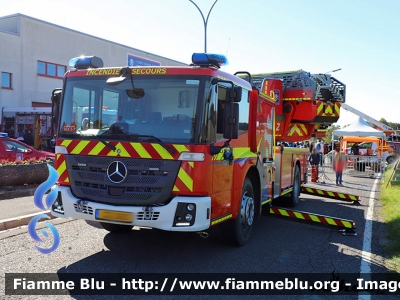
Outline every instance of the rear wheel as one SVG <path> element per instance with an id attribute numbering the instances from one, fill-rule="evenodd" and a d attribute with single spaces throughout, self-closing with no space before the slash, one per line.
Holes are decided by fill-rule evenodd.
<path id="1" fill-rule="evenodd" d="M 122 233 L 129 232 L 132 230 L 133 226 L 129 225 L 125 225 L 115 224 L 110 223 L 100 222 L 101 226 L 106 230 L 110 232 L 117 233 Z"/>
<path id="2" fill-rule="evenodd" d="M 388 156 L 386 159 L 387 163 L 390 164 L 394 163 L 396 161 L 397 157 L 398 156 Z"/>
<path id="3" fill-rule="evenodd" d="M 241 202 L 239 206 L 239 210 L 236 219 L 230 221 L 225 224 L 226 228 L 225 232 L 226 236 L 232 242 L 236 245 L 241 246 L 247 243 L 250 237 L 252 229 L 255 213 L 255 208 L 254 193 L 252 184 L 249 178 L 246 178 L 242 189 L 242 193 Z"/>
<path id="4" fill-rule="evenodd" d="M 293 180 L 293 189 L 291 195 L 290 206 L 294 207 L 298 204 L 300 196 L 300 189 L 301 185 L 300 180 L 300 170 L 298 166 L 296 166 L 295 169 Z"/>

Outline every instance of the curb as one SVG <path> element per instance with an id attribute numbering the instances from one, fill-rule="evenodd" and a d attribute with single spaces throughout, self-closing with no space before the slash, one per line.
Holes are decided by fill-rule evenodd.
<path id="1" fill-rule="evenodd" d="M 24 197 L 33 196 L 37 188 L 30 188 L 32 189 L 19 190 L 15 191 L 11 191 L 3 193 L 0 193 L 0 200 L 6 200 L 16 198 Z"/>
<path id="2" fill-rule="evenodd" d="M 42 211 L 44 212 L 40 212 L 23 216 L 24 217 L 19 217 L 15 218 L 0 220 L 0 232 L 29 224 L 30 220 L 36 216 L 41 214 L 45 214 L 49 216 L 51 220 L 52 219 L 58 218 L 52 215 L 51 215 L 50 211 Z"/>

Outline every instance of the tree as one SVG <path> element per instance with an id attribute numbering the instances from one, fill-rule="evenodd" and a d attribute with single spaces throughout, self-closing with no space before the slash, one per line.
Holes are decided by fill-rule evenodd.
<path id="1" fill-rule="evenodd" d="M 332 137 L 332 132 L 335 130 L 340 129 L 340 126 L 338 125 L 331 125 L 327 130 L 326 135 L 323 139 L 325 143 L 331 143 Z"/>
<path id="2" fill-rule="evenodd" d="M 398 130 L 396 129 L 400 128 L 400 123 L 390 122 L 385 119 L 386 118 L 381 118 L 379 121 L 379 122 L 391 127 L 392 128 L 395 130 Z"/>
<path id="3" fill-rule="evenodd" d="M 384 124 L 388 126 L 390 126 L 389 123 L 390 122 L 387 122 L 385 118 L 381 118 L 379 121 L 379 122 Z"/>

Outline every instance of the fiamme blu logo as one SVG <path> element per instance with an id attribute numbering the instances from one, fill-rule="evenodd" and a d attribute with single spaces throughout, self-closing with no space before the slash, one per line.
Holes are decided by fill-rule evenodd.
<path id="1" fill-rule="evenodd" d="M 49 175 L 46 181 L 39 185 L 34 194 L 34 204 L 40 209 L 44 211 L 49 210 L 57 197 L 58 191 L 58 187 L 59 186 L 55 185 L 57 181 L 59 176 L 56 170 L 52 166 L 48 165 Z M 45 229 L 41 229 L 40 231 L 44 237 L 43 239 L 39 236 L 36 227 L 37 223 L 42 219 L 50 219 L 50 217 L 44 213 L 34 217 L 28 224 L 28 232 L 32 238 L 34 240 L 41 243 L 45 243 L 47 239 L 51 238 L 48 233 Z M 60 238 L 59 233 L 55 227 L 51 223 L 44 222 L 40 224 L 42 224 L 49 228 L 51 233 L 53 236 L 53 245 L 49 248 L 43 248 L 36 245 L 37 250 L 44 254 L 48 254 L 56 250 L 60 243 Z M 45 193 L 50 189 L 51 191 L 47 195 Z M 44 202 L 42 198 L 46 195 Z"/>

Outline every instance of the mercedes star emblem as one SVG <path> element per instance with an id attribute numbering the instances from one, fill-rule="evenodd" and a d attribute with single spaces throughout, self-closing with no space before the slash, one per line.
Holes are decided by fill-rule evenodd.
<path id="1" fill-rule="evenodd" d="M 108 179 L 112 182 L 117 184 L 123 182 L 127 176 L 128 175 L 128 171 L 126 165 L 120 161 L 114 161 L 109 164 L 109 165 L 106 172 L 107 174 Z"/>

